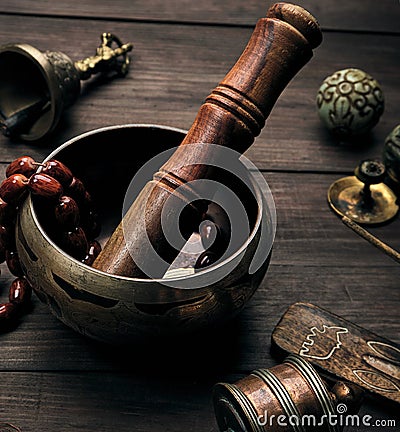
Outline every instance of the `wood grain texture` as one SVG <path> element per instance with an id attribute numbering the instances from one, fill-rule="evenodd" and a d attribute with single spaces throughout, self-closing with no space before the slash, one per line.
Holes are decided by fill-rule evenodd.
<path id="1" fill-rule="evenodd" d="M 8 422 L 20 427 L 23 432 L 54 432 L 99 431 L 112 432 L 116 430 L 126 432 L 134 430 L 140 432 L 158 431 L 177 432 L 188 430 L 195 432 L 218 432 L 210 396 L 212 384 L 201 380 L 175 380 L 172 385 L 171 380 L 156 378 L 150 375 L 140 375 L 133 372 L 122 374 L 93 373 L 89 374 L 77 373 L 60 374 L 48 373 L 0 373 L 0 421 Z M 361 409 L 360 416 L 369 415 L 375 420 L 379 419 L 399 421 L 399 417 L 395 410 L 378 402 L 367 401 Z M 369 432 L 371 427 L 347 427 L 346 432 Z M 225 375 L 223 379 L 233 383 L 238 377 L 234 375 Z M 397 431 L 396 427 L 387 427 L 384 431 L 393 432 Z"/>
<path id="2" fill-rule="evenodd" d="M 15 40 L 15 28 L 26 28 L 19 41 L 33 44 L 40 49 L 62 49 L 74 59 L 92 54 L 101 34 L 106 28 L 117 33 L 125 41 L 132 41 L 135 47 L 132 56 L 131 70 L 128 76 L 100 86 L 91 83 L 85 85 L 80 99 L 64 116 L 57 132 L 44 143 L 33 145 L 10 141 L 0 136 L 0 161 L 9 161 L 23 154 L 29 154 L 39 159 L 67 139 L 85 131 L 111 124 L 138 123 L 162 124 L 189 129 L 202 102 L 234 63 L 243 49 L 251 33 L 251 29 L 211 27 L 190 26 L 89 21 L 84 26 L 77 20 L 0 16 L 0 42 Z M 327 33 L 321 46 L 316 50 L 314 58 L 297 76 L 282 94 L 269 118 L 266 127 L 246 155 L 261 169 L 329 171 L 351 172 L 362 158 L 381 156 L 385 137 L 399 121 L 397 116 L 400 99 L 398 88 L 398 73 L 400 58 L 400 46 L 398 37 L 341 33 Z M 359 144 L 337 142 L 325 129 L 316 114 L 315 96 L 323 79 L 334 71 L 353 65 L 365 70 L 381 82 L 386 100 L 386 108 L 380 122 L 368 137 Z M 76 35 L 69 44 L 65 44 L 67 33 Z M 222 45 L 224 49 L 214 49 Z"/>
<path id="3" fill-rule="evenodd" d="M 270 267 L 259 289 L 239 317 L 223 327 L 183 340 L 167 340 L 124 348 L 112 348 L 84 338 L 62 324 L 34 297 L 32 313 L 23 318 L 14 332 L 0 334 L 0 421 L 7 421 L 21 427 L 23 432 L 122 431 L 217 431 L 211 403 L 211 386 L 218 381 L 233 382 L 256 368 L 274 366 L 278 361 L 270 352 L 271 331 L 289 305 L 297 301 L 312 302 L 399 344 L 400 267 L 344 226 L 328 208 L 325 193 L 330 184 L 344 173 L 350 173 L 362 158 L 380 156 L 386 135 L 398 124 L 400 47 L 399 40 L 399 5 L 396 0 L 304 1 L 298 2 L 316 15 L 325 30 L 323 43 L 308 66 L 291 82 L 274 109 L 263 132 L 247 155 L 265 174 L 275 196 L 278 214 L 278 230 Z M 124 40 L 134 42 L 131 70 L 127 78 L 99 86 L 94 81 L 84 86 L 80 100 L 65 115 L 58 131 L 44 143 L 29 145 L 0 137 L 0 179 L 5 174 L 5 163 L 27 153 L 40 161 L 54 148 L 79 133 L 105 125 L 127 123 L 156 123 L 189 129 L 202 102 L 236 60 L 244 47 L 258 18 L 264 15 L 271 2 L 226 0 L 217 2 L 117 0 L 54 1 L 42 0 L 2 0 L 0 6 L 0 44 L 16 41 L 30 43 L 42 50 L 60 49 L 75 59 L 93 54 L 102 31 L 113 31 Z M 316 116 L 315 99 L 318 87 L 326 76 L 344 67 L 359 67 L 374 76 L 382 85 L 386 100 L 385 112 L 370 136 L 358 145 L 339 143 L 328 134 Z M 375 419 L 395 419 L 398 425 L 384 430 L 394 432 L 400 423 L 397 409 L 377 400 L 366 400 L 360 415 L 371 415 Z M 399 219 L 390 224 L 370 231 L 400 251 Z M 0 279 L 0 301 L 5 301 L 12 278 L 2 263 Z M 352 427 L 349 432 L 369 432 L 372 428 Z"/>
<path id="4" fill-rule="evenodd" d="M 162 222 L 166 204 L 172 199 L 177 201 L 172 207 L 178 208 L 181 203 L 190 204 L 185 224 L 191 235 L 206 210 L 203 202 L 204 193 L 192 183 L 198 180 L 215 179 L 215 160 L 227 159 L 227 155 L 220 157 L 215 144 L 242 154 L 249 148 L 261 131 L 276 101 L 289 82 L 312 57 L 312 49 L 320 44 L 322 35 L 316 20 L 300 7 L 286 7 L 281 5 L 279 10 L 269 9 L 267 18 L 263 18 L 258 21 L 246 47 L 238 60 L 201 106 L 191 127 L 180 145 L 137 197 L 93 264 L 94 268 L 111 274 L 142 278 L 147 272 L 143 270 L 143 262 L 155 272 L 153 277 L 162 277 L 168 266 L 152 260 L 154 251 L 167 262 L 172 262 L 186 241 L 182 238 L 181 247 L 172 247 Z M 172 227 L 176 219 L 172 217 L 163 221 Z M 132 244 L 141 244 L 140 251 Z M 222 165 L 225 170 L 230 168 Z M 141 223 L 144 214 L 144 224 Z"/>
<path id="5" fill-rule="evenodd" d="M 398 366 L 400 358 L 400 346 L 328 311 L 308 303 L 297 303 L 290 306 L 274 329 L 272 336 L 272 342 L 275 347 L 283 351 L 284 355 L 291 354 L 299 355 L 319 369 L 323 374 L 350 382 L 362 387 L 364 391 L 373 393 L 385 398 L 389 401 L 400 402 L 399 382 L 400 372 Z"/>
<path id="6" fill-rule="evenodd" d="M 335 177 L 331 175 L 291 174 L 266 173 L 266 177 L 274 194 L 278 218 L 277 235 L 273 250 L 270 268 L 259 289 L 239 318 L 218 331 L 208 332 L 193 339 L 167 341 L 146 347 L 140 346 L 115 350 L 84 338 L 63 325 L 35 298 L 33 313 L 24 317 L 16 331 L 1 335 L 0 370 L 105 370 L 138 368 L 151 370 L 155 368 L 167 374 L 190 374 L 194 366 L 198 373 L 205 375 L 225 370 L 246 371 L 267 365 L 272 366 L 274 361 L 269 353 L 271 332 L 286 308 L 293 302 L 306 301 L 319 305 L 395 342 L 399 341 L 398 313 L 400 306 L 400 294 L 398 288 L 400 268 L 396 263 L 348 229 L 329 209 L 324 195 L 329 184 Z M 376 228 L 373 232 L 400 250 L 400 233 L 398 220 L 387 226 Z M 8 284 L 12 279 L 7 272 L 3 263 L 0 279 L 2 288 L 2 298 L 6 296 Z M 158 364 L 161 356 L 163 365 Z"/>
<path id="7" fill-rule="evenodd" d="M 170 1 L 154 0 L 150 2 L 142 0 L 135 0 L 128 3 L 124 0 L 114 0 L 111 4 L 105 0 L 86 0 L 82 2 L 73 2 L 73 7 L 68 0 L 58 0 L 54 2 L 47 0 L 21 0 L 17 2 L 10 0 L 2 0 L 0 11 L 4 13 L 37 14 L 60 16 L 85 17 L 85 18 L 96 17 L 110 19 L 164 21 L 197 23 L 241 25 L 253 26 L 257 19 L 265 15 L 267 9 L 274 2 L 270 0 L 263 2 L 256 0 L 251 0 L 244 3 L 238 0 L 224 0 L 220 1 L 206 0 L 200 3 L 189 0 L 178 0 Z M 323 28 L 339 30 L 382 32 L 399 32 L 398 22 L 400 15 L 399 6 L 396 0 L 386 0 L 377 3 L 373 0 L 355 0 L 350 2 L 343 0 L 336 1 L 326 0 L 322 3 L 317 0 L 300 0 L 296 3 L 308 9 L 317 16 Z"/>
<path id="8" fill-rule="evenodd" d="M 99 430 L 108 432 L 115 431 L 136 431 L 145 432 L 157 430 L 172 431 L 192 430 L 205 431 L 218 431 L 214 422 L 210 395 L 212 383 L 206 382 L 187 382 L 177 383 L 171 393 L 171 381 L 164 379 L 153 379 L 152 375 L 142 376 L 135 374 L 119 374 L 113 375 L 101 373 L 85 374 L 18 373 L 18 374 L 1 374 L 0 395 L 0 421 L 7 421 L 21 428 L 22 432 L 53 431 L 92 431 Z"/>

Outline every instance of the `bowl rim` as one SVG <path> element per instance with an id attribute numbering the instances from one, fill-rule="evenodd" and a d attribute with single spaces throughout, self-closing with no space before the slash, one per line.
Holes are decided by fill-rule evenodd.
<path id="1" fill-rule="evenodd" d="M 264 202 L 263 197 L 259 188 L 254 180 L 254 174 L 249 169 L 249 178 L 254 188 L 254 193 L 257 203 L 257 216 L 253 227 L 246 241 L 231 255 L 219 263 L 201 271 L 190 275 L 167 278 L 137 278 L 112 274 L 91 267 L 72 257 L 60 248 L 48 235 L 40 223 L 34 208 L 31 194 L 28 195 L 27 202 L 30 212 L 38 230 L 47 242 L 60 253 L 64 254 L 71 260 L 87 271 L 92 272 L 98 275 L 111 277 L 118 280 L 152 284 L 156 283 L 164 285 L 186 280 L 206 274 L 222 267 L 244 253 L 258 231 L 262 222 L 262 217 L 264 210 Z M 123 129 L 148 128 L 167 130 L 184 134 L 188 133 L 183 129 L 168 126 L 148 123 L 128 123 L 126 124 L 121 124 L 105 126 L 88 131 L 71 138 L 52 151 L 42 162 L 43 163 L 53 158 L 64 149 L 80 140 L 93 135 L 114 130 Z M 190 290 L 192 288 L 174 286 L 174 289 Z M 273 244 L 276 231 L 274 226 L 272 234 L 272 244 Z M 41 167 L 37 169 L 40 171 Z"/>

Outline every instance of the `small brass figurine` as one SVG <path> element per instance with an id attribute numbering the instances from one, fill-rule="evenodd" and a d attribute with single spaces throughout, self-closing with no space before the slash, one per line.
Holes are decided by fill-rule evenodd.
<path id="1" fill-rule="evenodd" d="M 101 37 L 102 42 L 94 56 L 74 62 L 62 52 L 41 51 L 27 44 L 11 44 L 0 47 L 0 128 L 5 136 L 21 139 L 27 141 L 35 141 L 41 139 L 56 127 L 63 111 L 74 103 L 80 94 L 80 80 L 86 80 L 95 74 L 116 74 L 123 77 L 128 71 L 130 62 L 128 54 L 134 46 L 130 43 L 123 44 L 118 37 L 110 33 L 103 33 Z"/>

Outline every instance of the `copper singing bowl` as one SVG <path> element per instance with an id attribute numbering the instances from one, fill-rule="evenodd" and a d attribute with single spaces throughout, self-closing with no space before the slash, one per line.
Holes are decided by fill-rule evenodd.
<path id="1" fill-rule="evenodd" d="M 264 241 L 272 243 L 275 232 L 274 218 L 257 183 L 249 169 L 242 167 L 254 189 L 254 196 L 240 190 L 234 191 L 242 200 L 244 207 L 249 214 L 250 234 L 244 243 L 226 259 L 192 275 L 168 279 L 168 284 L 162 279 L 141 279 L 113 275 L 96 270 L 72 258 L 51 240 L 41 224 L 37 203 L 32 197 L 28 197 L 22 207 L 17 225 L 17 248 L 23 268 L 37 295 L 61 321 L 81 333 L 95 339 L 111 343 L 127 343 L 140 337 L 186 333 L 226 320 L 240 311 L 256 290 L 267 270 L 270 254 L 270 247 L 255 271 L 251 272 L 251 264 L 264 231 Z M 166 149 L 179 145 L 185 135 L 184 131 L 168 127 L 147 125 L 124 125 L 107 127 L 89 132 L 68 141 L 47 157 L 63 161 L 78 178 L 82 180 L 96 202 L 103 229 L 99 241 L 103 244 L 120 221 L 125 192 L 134 174 L 145 162 Z M 215 281 L 210 284 L 198 284 L 202 279 Z"/>

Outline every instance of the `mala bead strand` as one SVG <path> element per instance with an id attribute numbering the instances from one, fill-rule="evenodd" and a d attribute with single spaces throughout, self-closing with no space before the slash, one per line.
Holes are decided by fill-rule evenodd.
<path id="1" fill-rule="evenodd" d="M 55 234 L 62 248 L 73 257 L 80 260 L 85 264 L 91 265 L 101 250 L 100 244 L 94 238 L 100 233 L 100 226 L 97 219 L 97 215 L 93 208 L 92 198 L 78 178 L 74 177 L 71 171 L 62 163 L 53 159 L 42 164 L 36 162 L 30 156 L 24 156 L 15 160 L 7 167 L 6 178 L 0 185 L 0 263 L 6 261 L 9 271 L 18 278 L 12 282 L 9 291 L 9 302 L 0 304 L 0 326 L 9 325 L 19 316 L 22 311 L 26 310 L 31 298 L 32 288 L 29 282 L 25 277 L 16 251 L 15 236 L 15 222 L 19 203 L 28 191 L 37 197 L 43 205 L 51 205 L 54 212 L 46 212 L 49 216 L 49 220 L 53 221 L 58 230 Z"/>

